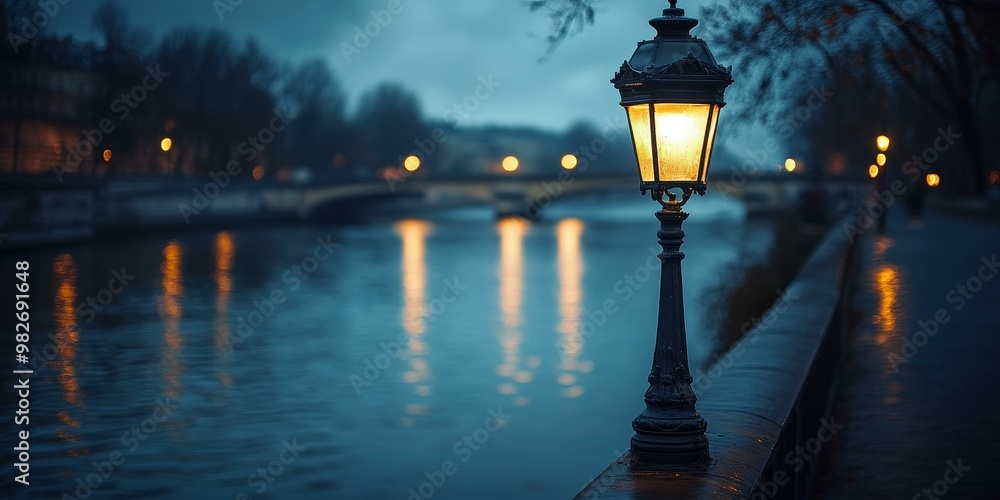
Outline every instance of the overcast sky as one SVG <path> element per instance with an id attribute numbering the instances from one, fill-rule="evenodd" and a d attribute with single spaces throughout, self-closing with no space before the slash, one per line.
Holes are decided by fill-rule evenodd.
<path id="1" fill-rule="evenodd" d="M 401 0 L 402 12 L 393 16 L 368 45 L 346 58 L 343 44 L 355 44 L 356 31 L 373 21 L 372 11 L 386 10 L 391 0 L 298 0 L 279 3 L 275 0 L 246 0 L 219 16 L 215 6 L 241 0 L 174 0 L 167 2 L 145 0 L 119 1 L 129 15 L 133 25 L 150 30 L 157 41 L 169 29 L 194 25 L 225 29 L 239 37 L 254 36 L 279 61 L 296 61 L 319 56 L 328 61 L 352 103 L 364 92 L 384 80 L 401 83 L 420 97 L 425 117 L 444 119 L 448 110 L 475 94 L 481 78 L 492 78 L 499 86 L 461 125 L 493 124 L 534 126 L 560 132 L 581 119 L 598 125 L 623 116 L 616 91 L 609 82 L 622 61 L 630 57 L 638 41 L 654 36 L 655 32 L 647 23 L 669 5 L 666 0 L 605 0 L 599 8 L 595 24 L 565 42 L 546 63 L 538 63 L 546 51 L 549 21 L 544 12 L 531 13 L 522 0 L 487 1 L 459 0 Z M 734 161 L 714 163 L 739 163 L 774 132 L 759 124 L 748 127 L 736 121 L 720 121 L 720 148 Z M 49 30 L 91 40 L 97 39 L 89 19 L 99 0 L 75 0 L 66 4 L 51 22 Z M 678 3 L 690 16 L 700 18 L 701 7 L 728 0 L 682 0 Z M 780 163 L 785 156 L 782 150 L 764 163 Z M 692 32 L 699 36 L 704 26 L 697 26 Z M 739 77 L 730 92 L 740 85 Z"/>
<path id="2" fill-rule="evenodd" d="M 515 125 L 535 125 L 559 131 L 581 118 L 597 123 L 623 115 L 614 87 L 608 82 L 623 60 L 630 56 L 638 41 L 655 33 L 646 23 L 668 5 L 666 0 L 605 1 L 593 26 L 566 41 L 546 63 L 537 62 L 547 49 L 548 20 L 543 12 L 530 13 L 523 1 L 401 0 L 402 12 L 392 17 L 368 46 L 346 58 L 342 43 L 355 44 L 355 30 L 373 21 L 372 10 L 385 10 L 390 0 L 300 0 L 288 2 L 245 0 L 220 17 L 213 6 L 240 0 L 176 0 L 168 1 L 120 1 L 134 25 L 151 30 L 157 39 L 171 28 L 193 25 L 222 28 L 240 36 L 255 36 L 277 59 L 294 61 L 317 56 L 327 59 L 352 101 L 381 81 L 397 81 L 421 96 L 425 116 L 438 118 L 476 92 L 480 77 L 492 77 L 500 86 L 467 120 L 468 124 L 497 123 Z M 89 18 L 98 0 L 74 0 L 63 7 L 49 26 L 52 31 L 94 40 Z M 689 15 L 698 16 L 700 6 L 712 0 L 681 0 Z"/>

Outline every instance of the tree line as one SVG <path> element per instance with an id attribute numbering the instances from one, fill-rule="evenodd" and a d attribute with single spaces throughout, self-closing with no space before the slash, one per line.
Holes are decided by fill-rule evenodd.
<path id="1" fill-rule="evenodd" d="M 242 156 L 248 144 L 268 138 L 266 148 L 256 148 L 255 162 L 265 165 L 306 166 L 321 172 L 347 171 L 365 165 L 371 170 L 399 163 L 398 158 L 415 150 L 414 140 L 429 136 L 431 128 L 421 112 L 418 96 L 396 83 L 383 83 L 362 95 L 354 115 L 347 114 L 347 97 L 336 75 L 320 57 L 293 64 L 276 60 L 254 38 L 238 39 L 224 30 L 192 27 L 172 29 L 158 40 L 131 23 L 126 11 L 115 1 L 105 1 L 93 11 L 90 22 L 99 36 L 99 43 L 82 43 L 69 37 L 49 34 L 32 19 L 40 9 L 37 0 L 2 0 L 0 10 L 6 40 L 0 46 L 0 61 L 13 106 L 7 111 L 14 123 L 15 165 L 19 138 L 17 129 L 37 111 L 30 104 L 36 84 L 26 76 L 33 65 L 64 66 L 99 76 L 99 89 L 88 94 L 88 101 L 75 112 L 72 120 L 102 139 L 73 172 L 86 175 L 98 171 L 103 150 L 114 151 L 108 172 L 114 174 L 117 167 L 129 172 L 185 175 L 209 173 Z M 148 85 L 151 71 L 164 81 L 152 90 Z M 280 132 L 268 129 L 277 115 L 283 119 Z M 170 154 L 163 155 L 161 138 L 170 138 Z M 76 148 L 71 143 L 63 155 L 70 159 Z"/>

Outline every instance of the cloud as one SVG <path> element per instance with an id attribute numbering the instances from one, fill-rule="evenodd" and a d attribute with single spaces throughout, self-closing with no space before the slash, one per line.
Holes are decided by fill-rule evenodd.
<path id="1" fill-rule="evenodd" d="M 568 39 L 545 64 L 537 63 L 547 48 L 548 19 L 541 13 L 531 13 L 521 2 L 470 2 L 466 0 L 402 1 L 403 9 L 371 44 L 348 63 L 343 56 L 340 43 L 352 41 L 356 29 L 372 20 L 372 11 L 385 10 L 390 0 L 337 1 L 307 0 L 283 3 L 243 0 L 220 20 L 211 0 L 177 0 L 170 2 L 119 2 L 129 12 L 133 25 L 150 30 L 156 38 L 175 27 L 193 25 L 226 29 L 240 38 L 253 35 L 276 59 L 297 61 L 319 56 L 331 64 L 352 100 L 382 81 L 397 81 L 420 95 L 426 116 L 440 119 L 445 111 L 474 91 L 479 77 L 492 74 L 505 85 L 469 122 L 537 125 L 551 129 L 562 129 L 583 118 L 597 123 L 622 113 L 610 79 L 622 61 L 630 56 L 638 40 L 654 36 L 646 21 L 660 12 L 644 3 L 603 4 L 595 23 L 579 35 Z M 94 40 L 89 16 L 97 2 L 69 2 L 51 25 L 52 31 Z M 688 14 L 696 14 L 701 2 L 687 1 Z"/>

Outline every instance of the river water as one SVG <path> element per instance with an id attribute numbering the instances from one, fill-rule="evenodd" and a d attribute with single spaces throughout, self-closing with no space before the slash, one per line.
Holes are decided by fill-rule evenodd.
<path id="1" fill-rule="evenodd" d="M 654 334 L 658 291 L 654 254 L 657 250 L 652 202 L 636 198 L 595 198 L 553 206 L 541 221 L 495 220 L 487 209 L 466 208 L 422 217 L 402 217 L 361 226 L 247 228 L 113 239 L 0 256 L 0 269 L 13 276 L 15 260 L 30 261 L 33 366 L 30 400 L 30 486 L 13 485 L 12 454 L 5 460 L 3 497 L 25 498 L 304 498 L 570 498 L 629 446 L 631 419 L 641 411 Z M 693 200 L 686 230 L 684 273 L 691 366 L 705 365 L 715 338 L 704 328 L 705 295 L 742 251 L 759 252 L 765 231 L 747 225 L 741 205 L 710 197 Z M 15 414 L 12 384 L 4 382 L 4 414 Z M 4 448 L 15 444 L 12 418 L 4 417 Z M 4 353 L 13 352 L 13 341 L 5 337 Z"/>

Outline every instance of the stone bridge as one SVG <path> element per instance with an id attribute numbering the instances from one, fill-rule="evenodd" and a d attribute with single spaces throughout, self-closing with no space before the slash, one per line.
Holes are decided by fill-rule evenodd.
<path id="1" fill-rule="evenodd" d="M 492 206 L 498 215 L 519 215 L 535 218 L 556 200 L 584 194 L 606 192 L 626 192 L 636 189 L 636 181 L 633 175 L 575 175 L 571 172 L 563 172 L 557 177 L 545 176 L 429 178 L 416 177 L 392 179 L 380 182 L 350 183 L 310 183 L 268 187 L 264 192 L 264 204 L 272 211 L 293 215 L 300 220 L 310 219 L 339 218 L 336 214 L 356 212 L 358 208 L 404 199 L 414 200 L 427 207 L 441 207 L 472 204 L 484 204 Z M 793 205 L 799 198 L 800 192 L 807 183 L 801 176 L 778 176 L 751 180 L 739 185 L 726 184 L 726 180 L 710 180 L 710 188 L 745 202 L 751 214 L 773 212 Z M 855 182 L 823 182 L 832 197 L 856 198 L 859 187 Z"/>
<path id="2" fill-rule="evenodd" d="M 389 181 L 348 184 L 314 183 L 272 188 L 264 192 L 265 204 L 283 213 L 293 211 L 299 219 L 335 218 L 338 212 L 355 210 L 362 207 L 394 200 L 413 199 L 426 206 L 435 207 L 471 204 L 486 204 L 492 206 L 498 215 L 519 215 L 536 217 L 555 200 L 584 194 L 613 191 L 623 192 L 637 188 L 634 176 L 623 175 L 605 176 L 575 176 L 565 171 L 560 177 L 536 176 L 456 178 L 402 178 Z"/>

